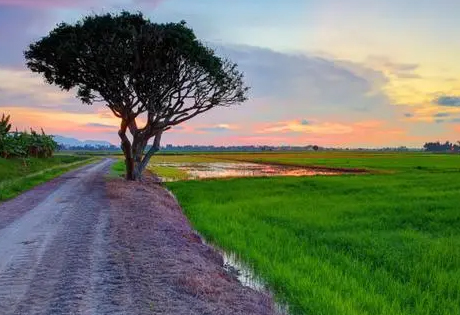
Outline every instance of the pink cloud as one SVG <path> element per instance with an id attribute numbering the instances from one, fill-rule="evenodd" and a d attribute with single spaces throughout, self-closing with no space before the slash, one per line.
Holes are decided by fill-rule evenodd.
<path id="1" fill-rule="evenodd" d="M 134 4 L 147 5 L 151 6 L 156 7 L 163 2 L 165 1 L 163 0 L 133 0 Z"/>
<path id="2" fill-rule="evenodd" d="M 336 122 L 321 122 L 311 121 L 305 122 L 298 120 L 291 121 L 283 121 L 274 123 L 264 124 L 257 126 L 254 132 L 260 134 L 283 133 L 300 133 L 319 134 L 323 135 L 336 134 L 348 134 L 353 132 L 353 127 L 349 124 L 340 123 Z"/>
<path id="3" fill-rule="evenodd" d="M 7 6 L 37 7 L 41 8 L 60 7 L 78 7 L 90 5 L 93 6 L 97 6 L 103 4 L 110 4 L 111 0 L 99 1 L 104 3 L 98 3 L 94 1 L 88 0 L 0 0 L 0 6 L 4 5 Z M 133 0 L 131 4 L 138 5 L 146 5 L 156 7 L 165 0 Z"/>
<path id="4" fill-rule="evenodd" d="M 92 2 L 88 0 L 73 1 L 71 0 L 0 0 L 0 5 L 12 6 L 35 7 L 47 8 L 52 7 L 76 7 L 90 3 Z"/>
<path id="5" fill-rule="evenodd" d="M 303 122 L 300 120 L 292 120 L 266 124 L 255 124 L 249 134 L 257 134 L 257 136 L 251 135 L 233 138 L 232 141 L 259 143 L 269 145 L 277 145 L 288 144 L 301 145 L 316 144 L 326 146 L 383 146 L 392 143 L 400 143 L 406 141 L 417 141 L 414 137 L 409 136 L 406 129 L 394 126 L 387 122 L 379 120 L 366 120 L 354 122 L 326 121 L 311 120 L 307 122 Z"/>

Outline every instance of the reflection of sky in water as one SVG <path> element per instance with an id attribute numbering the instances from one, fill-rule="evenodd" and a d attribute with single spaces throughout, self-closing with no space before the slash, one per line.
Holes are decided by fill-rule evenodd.
<path id="1" fill-rule="evenodd" d="M 202 240 L 204 244 L 207 244 L 217 249 L 222 256 L 224 262 L 223 266 L 226 271 L 233 276 L 236 277 L 241 284 L 254 290 L 265 293 L 272 294 L 271 290 L 265 282 L 254 274 L 251 267 L 246 264 L 233 253 L 228 253 L 217 246 L 212 244 L 207 243 L 205 239 L 200 235 Z M 280 303 L 275 303 L 276 309 L 279 315 L 289 315 L 289 305 Z M 199 233 L 195 231 L 198 235 Z"/>
<path id="2" fill-rule="evenodd" d="M 252 177 L 275 176 L 303 176 L 326 175 L 339 175 L 340 172 L 327 171 L 287 166 L 268 165 L 251 163 L 225 163 L 219 162 L 217 163 L 159 163 L 158 165 L 178 168 L 188 173 L 191 179 L 212 178 L 239 177 Z"/>

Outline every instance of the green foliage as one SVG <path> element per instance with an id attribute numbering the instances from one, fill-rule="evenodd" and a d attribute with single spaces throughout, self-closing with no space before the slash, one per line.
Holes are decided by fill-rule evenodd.
<path id="1" fill-rule="evenodd" d="M 110 173 L 109 172 L 110 177 L 120 177 L 124 176 L 126 172 L 126 168 L 125 163 L 123 160 L 119 159 L 119 160 L 112 164 L 111 168 Z"/>
<path id="2" fill-rule="evenodd" d="M 135 14 L 124 11 L 118 14 L 90 15 L 75 24 L 61 23 L 47 36 L 32 44 L 25 53 L 28 67 L 34 72 L 41 73 L 50 84 L 55 84 L 65 90 L 77 88 L 77 97 L 87 104 L 103 100 L 119 118 L 133 118 L 145 110 L 161 116 L 167 106 L 174 113 L 179 111 L 184 119 L 183 104 L 174 108 L 170 106 L 171 97 L 180 98 L 180 102 L 184 100 L 180 93 L 186 92 L 185 87 L 192 88 L 184 96 L 197 102 L 201 101 L 198 97 L 206 97 L 206 104 L 199 104 L 205 106 L 214 106 L 218 102 L 227 102 L 230 95 L 235 102 L 245 101 L 247 88 L 243 87 L 242 76 L 236 69 L 235 65 L 215 55 L 213 50 L 202 44 L 185 22 L 160 24 L 151 22 L 140 13 Z M 214 93 L 209 94 L 209 88 L 213 89 Z M 132 117 L 124 117 L 127 113 Z"/>
<path id="3" fill-rule="evenodd" d="M 150 159 L 160 148 L 162 133 L 179 124 L 216 107 L 235 105 L 246 101 L 248 89 L 243 82 L 243 74 L 238 71 L 237 65 L 216 55 L 214 51 L 197 39 L 192 29 L 187 26 L 185 22 L 173 23 L 154 23 L 147 19 L 140 13 L 131 13 L 124 11 L 118 14 L 90 15 L 74 24 L 61 23 L 46 36 L 31 45 L 25 53 L 28 68 L 34 72 L 42 74 L 48 83 L 56 85 L 65 90 L 76 89 L 78 98 L 84 103 L 104 102 L 116 116 L 122 120 L 118 134 L 121 140 L 121 146 L 128 166 L 126 178 L 132 180 L 139 179 Z M 143 113 L 148 120 L 143 127 L 139 129 L 136 119 Z M 146 144 L 154 137 L 153 144 L 145 153 Z M 127 136 L 126 132 L 131 132 L 131 139 Z"/>
<path id="4" fill-rule="evenodd" d="M 267 282 L 280 300 L 289 303 L 291 314 L 358 315 L 447 315 L 460 313 L 460 213 L 457 208 L 460 201 L 460 171 L 458 155 L 346 153 L 335 152 L 313 153 L 233 155 L 238 159 L 259 160 L 291 164 L 360 167 L 385 170 L 367 175 L 323 176 L 296 178 L 260 178 L 175 182 L 166 184 L 174 192 L 194 226 L 209 241 L 237 255 Z"/>
<path id="5" fill-rule="evenodd" d="M 11 129 L 11 125 L 9 122 L 10 118 L 9 114 L 8 116 L 5 116 L 5 114 L 2 114 L 2 117 L 0 121 L 0 139 L 4 137 L 8 134 Z"/>
<path id="6" fill-rule="evenodd" d="M 2 115 L 2 118 L 0 122 L 0 157 L 4 158 L 27 157 L 38 157 L 40 158 L 51 157 L 57 148 L 57 144 L 50 135 L 46 135 L 43 129 L 38 133 L 31 129 L 29 134 L 27 131 L 21 132 L 10 132 L 11 126 L 9 122 L 10 116 Z"/>

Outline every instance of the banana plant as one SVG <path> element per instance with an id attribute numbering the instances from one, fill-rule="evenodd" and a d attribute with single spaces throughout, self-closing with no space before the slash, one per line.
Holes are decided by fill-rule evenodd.
<path id="1" fill-rule="evenodd" d="M 57 149 L 58 145 L 51 136 L 46 134 L 42 128 L 40 134 L 31 128 L 29 134 L 27 131 L 19 132 L 17 130 L 14 132 L 10 132 L 11 128 L 10 117 L 3 114 L 0 123 L 0 157 L 5 158 L 14 158 L 23 157 L 21 158 L 33 157 L 44 158 L 52 156 L 53 152 Z"/>

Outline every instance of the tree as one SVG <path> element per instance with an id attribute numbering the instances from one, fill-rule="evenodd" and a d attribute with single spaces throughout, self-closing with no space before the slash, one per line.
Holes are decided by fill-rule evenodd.
<path id="1" fill-rule="evenodd" d="M 185 22 L 162 24 L 154 23 L 147 19 L 140 13 L 135 14 L 124 11 L 119 14 L 91 15 L 74 24 L 61 23 L 45 37 L 29 46 L 25 54 L 27 65 L 33 72 L 41 73 L 49 84 L 54 84 L 67 91 L 76 87 L 78 98 L 84 103 L 104 102 L 108 106 L 115 116 L 121 119 L 119 135 L 126 162 L 126 179 L 131 180 L 139 180 L 152 155 L 159 151 L 162 133 L 172 127 L 219 106 L 230 106 L 244 102 L 247 98 L 248 88 L 244 85 L 243 76 L 237 69 L 237 65 L 216 55 L 214 51 L 203 44 L 197 39 L 192 29 L 188 28 Z M 144 152 L 150 138 L 153 142 L 148 152 Z M 139 126 L 140 120 L 145 121 L 144 126 Z"/>

